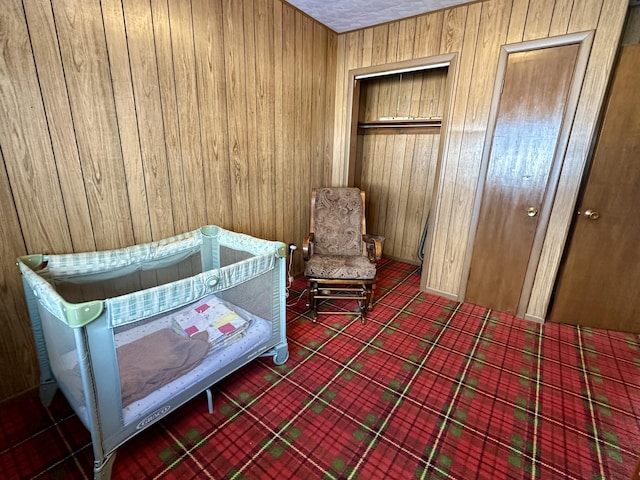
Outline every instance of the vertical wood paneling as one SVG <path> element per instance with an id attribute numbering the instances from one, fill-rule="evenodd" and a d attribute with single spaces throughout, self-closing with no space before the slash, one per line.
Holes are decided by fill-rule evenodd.
<path id="1" fill-rule="evenodd" d="M 226 41 L 225 52 L 225 68 L 227 88 L 227 111 L 229 156 L 231 165 L 231 188 L 233 201 L 231 205 L 233 212 L 233 229 L 244 234 L 250 231 L 251 223 L 251 216 L 249 200 L 248 165 L 247 114 L 246 81 L 242 66 L 245 52 L 243 29 L 238 27 L 243 24 L 243 2 L 224 0 L 223 4 L 224 36 Z"/>
<path id="2" fill-rule="evenodd" d="M 258 181 L 258 210 L 260 214 L 261 225 L 260 236 L 269 239 L 276 239 L 275 222 L 275 197 L 272 192 L 275 184 L 275 165 L 274 128 L 264 128 L 269 125 L 274 125 L 275 120 L 273 107 L 275 94 L 273 78 L 274 74 L 274 58 L 273 7 L 266 2 L 255 2 L 254 17 L 255 21 L 256 55 L 261 61 L 256 63 L 256 116 L 257 138 L 257 170 L 254 175 Z"/>
<path id="3" fill-rule="evenodd" d="M 27 253 L 81 251 L 122 247 L 187 231 L 208 222 L 263 237 L 301 244 L 308 227 L 309 187 L 331 180 L 338 36 L 283 2 L 270 0 L 94 0 L 10 1 L 0 13 L 2 28 L 0 66 L 0 150 L 3 160 L 0 182 L 3 269 L 0 273 L 0 318 L 10 331 L 0 370 L 3 380 L 2 399 L 36 385 L 37 367 L 15 257 Z"/>
<path id="4" fill-rule="evenodd" d="M 151 0 L 155 47 L 163 121 L 164 135 L 164 146 L 167 158 L 169 177 L 169 189 L 176 232 L 184 232 L 189 230 L 188 216 L 187 212 L 188 208 L 184 175 L 180 137 L 178 109 L 175 86 L 175 79 L 172 50 L 168 0 Z"/>
<path id="5" fill-rule="evenodd" d="M 294 103 L 296 106 L 293 115 L 295 126 L 293 132 L 293 150 L 297 156 L 296 162 L 292 166 L 294 198 L 302 198 L 307 188 L 306 182 L 302 185 L 300 180 L 303 170 L 303 164 L 307 162 L 305 155 L 305 146 L 304 144 L 305 128 L 303 124 L 303 109 L 305 92 L 303 91 L 304 83 L 302 74 L 304 49 L 302 44 L 304 35 L 303 28 L 303 16 L 301 12 L 296 11 L 294 17 L 294 23 L 290 26 L 293 27 L 295 43 L 293 68 L 294 84 Z M 302 209 L 292 209 L 291 216 L 294 225 L 304 223 L 308 225 L 308 221 L 303 221 L 306 217 Z"/>
<path id="6" fill-rule="evenodd" d="M 274 42 L 274 117 L 273 121 L 274 141 L 274 174 L 277 179 L 281 179 L 281 186 L 288 176 L 284 156 L 285 151 L 283 130 L 284 112 L 284 101 L 283 94 L 284 90 L 283 69 L 284 54 L 283 7 L 281 2 L 273 2 Z M 292 234 L 287 236 L 285 224 L 290 223 L 285 221 L 286 204 L 284 188 L 279 188 L 274 191 L 275 225 L 277 238 L 293 238 Z"/>
<path id="7" fill-rule="evenodd" d="M 549 33 L 551 20 L 554 13 L 555 2 L 547 0 L 530 0 L 525 28 L 523 38 L 524 41 L 547 37 Z"/>
<path id="8" fill-rule="evenodd" d="M 556 0 L 555 3 L 553 15 L 550 27 L 549 36 L 554 36 L 566 34 L 571 14 L 574 4 L 574 0 Z"/>
<path id="9" fill-rule="evenodd" d="M 120 137 L 118 131 L 116 113 L 100 5 L 97 1 L 58 1 L 53 2 L 58 35 L 76 134 L 97 249 L 107 249 L 135 243 L 132 218 L 128 191 L 122 187 L 127 185 Z"/>
<path id="10" fill-rule="evenodd" d="M 337 69 L 338 34 L 330 33 L 327 36 L 325 90 L 325 108 L 324 115 L 325 121 L 335 116 L 335 110 L 337 91 L 338 76 L 333 74 Z M 325 127 L 324 132 L 325 142 L 324 165 L 324 177 L 322 183 L 326 185 L 330 183 L 332 176 L 333 163 L 334 139 L 333 131 L 329 132 Z"/>
<path id="11" fill-rule="evenodd" d="M 362 37 L 362 59 L 360 63 L 364 67 L 371 65 L 373 50 L 373 28 L 367 28 L 361 31 Z"/>
<path id="12" fill-rule="evenodd" d="M 47 0 L 37 0 L 23 3 L 28 23 L 40 27 L 29 33 L 36 66 L 54 154 L 58 166 L 57 171 L 66 211 L 74 251 L 79 252 L 95 250 L 95 243 L 91 226 L 89 207 L 84 190 L 83 175 L 74 134 L 74 128 L 60 55 L 58 47 L 51 3 Z M 76 194 L 80 189 L 81 195 Z"/>
<path id="13" fill-rule="evenodd" d="M 318 185 L 325 185 L 324 180 L 324 163 L 325 133 L 321 122 L 323 121 L 325 112 L 324 93 L 324 80 L 327 74 L 325 62 L 315 62 L 312 67 L 311 90 L 311 108 L 310 112 L 311 122 L 311 140 L 310 144 L 311 152 L 311 159 L 317 159 L 321 161 L 310 162 L 310 172 L 309 179 L 314 181 Z M 313 31 L 313 40 L 312 45 L 313 49 L 312 58 L 321 58 L 324 54 L 328 32 L 320 25 L 316 23 L 312 24 Z"/>
<path id="14" fill-rule="evenodd" d="M 300 156 L 298 179 L 297 185 L 299 185 L 298 198 L 310 198 L 312 188 L 317 185 L 312 176 L 312 167 L 313 119 L 312 115 L 313 81 L 313 44 L 313 21 L 305 15 L 296 17 L 296 22 L 301 24 L 301 56 L 299 60 L 297 75 L 301 76 L 301 97 L 298 106 L 302 114 L 299 134 L 296 138 L 300 144 L 299 148 Z M 308 225 L 308 211 L 301 209 L 296 209 L 296 224 Z"/>
<path id="15" fill-rule="evenodd" d="M 152 236 L 148 208 L 148 201 L 143 168 L 132 80 L 129 54 L 126 35 L 126 26 L 124 20 L 123 6 L 121 0 L 105 0 L 101 5 L 106 43 L 113 91 L 113 100 L 117 117 L 116 122 L 125 175 L 128 179 L 127 188 L 135 242 L 141 243 L 150 241 Z M 131 17 L 131 23 L 136 21 Z"/>
<path id="16" fill-rule="evenodd" d="M 149 4 L 144 4 L 135 0 L 128 0 L 124 2 L 125 24 L 127 31 L 135 33 L 135 41 L 128 41 L 129 61 L 131 72 L 135 103 L 135 121 L 137 121 L 142 163 L 142 174 L 144 181 L 147 205 L 135 203 L 139 199 L 131 199 L 135 206 L 133 210 L 140 209 L 142 213 L 137 214 L 148 218 L 152 237 L 148 240 L 141 240 L 136 237 L 137 242 L 162 239 L 172 235 L 174 231 L 172 204 L 169 186 L 169 174 L 164 143 L 164 134 L 159 82 L 157 72 L 157 62 L 155 54 L 152 16 Z M 131 163 L 127 157 L 125 165 Z M 127 178 L 132 178 L 128 173 Z"/>
<path id="17" fill-rule="evenodd" d="M 614 13 L 617 6 L 619 9 L 619 2 L 606 2 L 606 9 L 605 6 L 605 0 L 574 0 L 574 5 L 572 9 L 568 29 L 572 32 L 591 29 L 595 29 L 598 25 L 602 11 L 605 10 L 605 15 L 609 15 Z M 621 19 L 616 19 L 619 23 Z M 614 16 L 611 20 L 615 18 Z"/>
<path id="18" fill-rule="evenodd" d="M 361 150 L 358 154 L 361 165 L 361 174 L 356 183 L 367 192 L 368 232 L 385 236 L 384 252 L 386 256 L 412 262 L 418 262 L 417 253 L 424 222 L 429 212 L 424 210 L 425 206 L 430 207 L 439 138 L 438 132 L 428 133 L 413 133 L 409 128 L 393 134 L 389 131 L 360 134 L 358 140 Z M 419 72 L 362 80 L 360 88 L 361 104 L 361 122 L 370 122 L 393 116 L 406 117 L 441 117 L 443 113 L 441 99 L 445 94 L 446 69 L 436 69 Z M 386 167 L 389 172 L 390 179 L 383 173 Z M 386 198 L 386 204 L 380 204 L 381 200 Z M 395 84 L 393 91 L 388 87 Z M 434 141 L 437 148 L 432 149 Z"/>
<path id="19" fill-rule="evenodd" d="M 57 178 L 57 172 L 42 101 L 25 19 L 21 3 L 16 0 L 4 4 L 0 11 L 0 22 L 3 32 L 0 42 L 0 76 L 3 80 L 0 84 L 0 144 L 12 194 L 22 230 L 27 249 L 40 248 L 48 252 L 70 250 L 72 246 L 62 196 Z"/>
<path id="20" fill-rule="evenodd" d="M 445 10 L 426 16 L 424 15 L 416 18 L 416 30 L 413 51 L 413 58 L 419 58 L 437 55 L 439 53 L 439 45 L 443 27 Z"/>
<path id="21" fill-rule="evenodd" d="M 452 9 L 446 10 L 444 14 L 441 39 L 440 44 L 440 53 L 445 53 L 458 52 L 462 51 L 463 41 L 466 35 L 468 29 L 467 24 L 468 6 L 462 6 Z"/>
<path id="22" fill-rule="evenodd" d="M 174 227 L 177 232 L 184 232 L 189 230 L 188 216 L 187 211 L 189 207 L 187 203 L 185 177 L 183 170 L 182 152 L 180 139 L 179 120 L 175 83 L 168 0 L 151 0 L 155 47 L 163 120 L 164 134 L 164 146 L 167 158 L 170 184 L 169 188 L 174 216 Z"/>
<path id="23" fill-rule="evenodd" d="M 461 51 L 454 95 L 454 104 L 448 120 L 450 125 L 446 141 L 447 155 L 442 157 L 441 172 L 439 180 L 437 201 L 439 207 L 434 212 L 434 220 L 431 225 L 442 225 L 441 236 L 434 236 L 432 242 L 432 253 L 431 258 L 438 258 L 439 262 L 430 262 L 427 267 L 429 282 L 428 287 L 441 292 L 450 292 L 446 274 L 452 270 L 452 266 L 461 263 L 461 258 L 446 251 L 448 244 L 449 227 L 455 206 L 454 199 L 458 166 L 465 127 L 465 122 L 471 87 L 473 83 L 471 74 L 473 66 L 483 4 L 477 3 L 469 6 L 464 21 L 465 25 L 461 47 Z M 457 15 L 453 20 L 462 21 Z"/>
<path id="24" fill-rule="evenodd" d="M 510 22 L 509 23 L 509 29 L 507 35 L 507 44 L 523 42 L 523 40 L 525 25 L 530 5 L 530 0 L 513 0 Z"/>
<path id="25" fill-rule="evenodd" d="M 345 80 L 348 74 L 348 70 L 345 66 L 347 60 L 346 55 L 346 45 L 348 34 L 346 35 L 338 35 L 337 40 L 336 80 L 336 89 L 334 123 L 334 133 L 336 136 L 334 143 L 333 154 L 333 161 L 331 181 L 330 185 L 342 185 L 345 176 L 346 162 L 344 161 L 336 162 L 336 158 L 345 159 L 345 142 L 342 136 L 338 136 L 335 132 L 341 132 L 341 135 L 345 134 L 347 128 L 348 122 L 344 114 L 337 114 L 342 109 L 337 107 L 339 103 L 347 101 L 348 84 Z"/>
<path id="26" fill-rule="evenodd" d="M 400 148 L 396 150 L 398 153 L 396 157 L 397 161 L 401 159 L 411 159 L 411 162 L 402 162 L 402 167 L 395 172 L 393 176 L 395 182 L 391 182 L 390 197 L 389 208 L 391 215 L 391 221 L 388 226 L 393 233 L 390 237 L 390 248 L 397 253 L 395 256 L 402 258 L 404 237 L 404 227 L 407 221 L 406 216 L 409 207 L 408 203 L 409 185 L 411 177 L 415 151 L 416 135 L 407 134 L 397 136 L 400 141 Z M 413 260 L 412 256 L 406 257 Z M 408 108 L 405 104 L 401 106 Z"/>
<path id="27" fill-rule="evenodd" d="M 188 228 L 194 229 L 205 224 L 207 220 L 205 208 L 193 208 L 194 205 L 201 205 L 206 197 L 205 191 L 200 122 L 200 112 L 198 106 L 198 85 L 196 79 L 194 40 L 193 36 L 191 4 L 180 0 L 169 0 L 169 9 L 175 83 L 175 91 L 178 110 L 178 118 L 180 137 L 180 147 L 182 152 L 183 174 L 186 195 Z"/>
<path id="28" fill-rule="evenodd" d="M 464 106 L 468 93 L 470 78 L 468 74 L 468 67 L 474 59 L 470 54 L 471 46 L 475 45 L 480 12 L 480 5 L 471 5 L 447 10 L 444 14 L 442 32 L 440 43 L 440 52 L 445 53 L 459 52 L 455 67 L 449 69 L 448 74 L 450 78 L 450 98 L 446 106 L 449 110 L 445 123 L 449 127 L 440 135 L 444 136 L 440 141 L 441 150 L 438 154 L 441 163 L 437 168 L 441 172 L 436 179 L 435 189 L 439 194 L 433 196 L 432 207 L 429 213 L 429 227 L 432 232 L 425 246 L 425 255 L 432 253 L 426 259 L 421 282 L 421 288 L 425 289 L 427 279 L 433 283 L 430 287 L 433 291 L 439 291 L 441 275 L 442 271 L 438 262 L 429 262 L 432 257 L 442 259 L 444 242 L 436 242 L 433 233 L 434 225 L 447 223 L 447 215 L 451 206 L 447 199 L 452 189 L 446 187 L 452 176 L 446 174 L 450 159 L 455 159 L 461 136 L 461 125 L 464 118 Z M 467 46 L 465 50 L 465 41 Z"/>
<path id="29" fill-rule="evenodd" d="M 224 65 L 224 46 L 221 1 L 193 0 L 192 4 L 197 75 L 197 79 L 200 111 L 204 113 L 200 116 L 206 200 L 207 222 L 227 228 L 232 228 L 232 196 L 229 188 L 230 174 L 228 155 L 228 143 Z M 182 231 L 176 225 L 176 231 Z"/>
<path id="30" fill-rule="evenodd" d="M 415 140 L 413 159 L 407 188 L 406 215 L 405 221 L 398 225 L 405 230 L 402 233 L 402 242 L 398 254 L 399 258 L 417 259 L 418 246 L 427 217 L 431 209 L 436 168 L 438 155 L 439 135 L 418 135 Z"/>
<path id="31" fill-rule="evenodd" d="M 500 46 L 505 43 L 511 6 L 511 2 L 507 0 L 483 3 L 477 40 L 478 44 L 471 74 L 472 81 L 466 105 L 466 114 L 458 167 L 456 172 L 453 196 L 454 207 L 450 214 L 449 229 L 445 257 L 448 261 L 443 272 L 443 281 L 446 291 L 457 290 L 463 280 L 461 277 L 464 252 L 461 242 L 466 242 L 469 234 L 468 226 L 470 221 L 481 158 L 483 150 L 491 98 L 487 93 L 492 91 Z"/>
<path id="32" fill-rule="evenodd" d="M 297 105 L 295 96 L 296 88 L 295 60 L 296 56 L 296 34 L 295 27 L 296 11 L 290 8 L 283 8 L 283 58 L 282 62 L 283 68 L 282 80 L 283 86 L 283 94 L 282 101 L 283 115 L 282 119 L 283 127 L 283 135 L 284 155 L 287 159 L 282 170 L 283 175 L 282 186 L 284 193 L 284 210 L 279 214 L 284 216 L 285 221 L 284 240 L 288 242 L 295 241 L 295 236 L 299 226 L 295 219 L 296 205 L 300 205 L 300 210 L 309 209 L 310 201 L 303 197 L 298 197 L 295 191 L 295 186 L 298 182 L 297 172 L 297 163 L 301 161 L 295 148 L 296 118 L 295 114 Z M 308 224 L 304 224 L 304 230 L 308 232 Z M 298 255 L 297 261 L 301 262 L 301 255 Z M 299 199 L 299 203 L 295 203 Z"/>
<path id="33" fill-rule="evenodd" d="M 258 146 L 257 142 L 258 132 L 257 120 L 256 75 L 256 68 L 246 68 L 245 73 L 245 93 L 247 109 L 246 121 L 247 141 L 247 160 L 248 202 L 251 225 L 248 231 L 256 231 L 259 236 L 263 235 L 262 215 L 260 201 L 260 182 L 261 173 L 258 161 Z M 253 0 L 243 0 L 244 6 L 243 14 L 244 24 L 244 57 L 248 65 L 256 65 L 255 27 L 254 20 Z"/>
<path id="34" fill-rule="evenodd" d="M 22 294 L 22 284 L 15 265 L 16 257 L 26 254 L 27 250 L 20 232 L 20 221 L 11 193 L 11 188 L 5 166 L 6 161 L 0 151 L 0 198 L 2 225 L 0 229 L 0 290 L 2 297 L 0 304 L 0 316 L 4 321 L 4 334 L 0 336 L 0 370 L 3 380 L 0 384 L 0 399 L 4 399 L 31 388 L 37 383 L 39 371 L 33 357 L 35 349 L 29 321 L 25 314 L 20 315 L 19 312 L 26 312 L 26 303 Z M 1 15 L 1 19 L 7 19 Z"/>
<path id="35" fill-rule="evenodd" d="M 413 17 L 399 22 L 398 43 L 398 48 L 397 61 L 412 59 L 413 57 L 416 34 L 416 25 L 417 19 Z"/>

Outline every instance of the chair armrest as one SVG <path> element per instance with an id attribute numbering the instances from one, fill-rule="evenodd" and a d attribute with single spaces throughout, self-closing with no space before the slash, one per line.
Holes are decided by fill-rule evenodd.
<path id="1" fill-rule="evenodd" d="M 302 252 L 304 261 L 308 261 L 311 256 L 313 253 L 314 239 L 314 235 L 315 234 L 311 233 L 309 235 L 305 237 L 303 241 Z"/>
<path id="2" fill-rule="evenodd" d="M 368 235 L 363 235 L 363 241 L 365 242 L 366 246 L 367 255 L 370 261 L 370 262 L 374 263 L 380 260 L 382 255 L 382 243 L 379 238 L 375 238 Z"/>

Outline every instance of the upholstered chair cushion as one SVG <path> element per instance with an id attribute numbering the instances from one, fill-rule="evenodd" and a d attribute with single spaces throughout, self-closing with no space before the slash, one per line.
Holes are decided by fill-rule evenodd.
<path id="1" fill-rule="evenodd" d="M 317 191 L 315 207 L 315 216 L 314 253 L 324 255 L 341 255 L 358 256 L 363 254 L 362 233 L 362 198 L 359 188 L 322 188 Z M 350 277 L 354 279 L 363 277 Z"/>
<path id="2" fill-rule="evenodd" d="M 362 280 L 369 279 L 373 279 L 376 275 L 376 264 L 369 261 L 368 257 L 361 255 L 344 256 L 315 254 L 305 263 L 305 276 L 312 278 L 341 279 L 358 279 Z"/>

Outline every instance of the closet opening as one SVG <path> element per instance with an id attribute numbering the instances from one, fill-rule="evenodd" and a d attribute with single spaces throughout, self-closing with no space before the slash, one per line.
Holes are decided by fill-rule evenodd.
<path id="1" fill-rule="evenodd" d="M 444 55 L 354 70 L 350 72 L 350 111 L 348 116 L 351 120 L 347 142 L 347 163 L 345 184 L 363 189 L 367 194 L 367 232 L 384 236 L 385 240 L 383 253 L 385 257 L 418 265 L 423 262 L 429 215 L 431 209 L 446 127 L 446 119 L 449 109 L 454 55 Z"/>

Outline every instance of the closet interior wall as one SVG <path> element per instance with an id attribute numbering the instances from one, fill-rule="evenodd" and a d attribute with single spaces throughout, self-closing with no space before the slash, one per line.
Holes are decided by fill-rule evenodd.
<path id="1" fill-rule="evenodd" d="M 406 73 L 385 75 L 360 80 L 357 147 L 355 158 L 356 184 L 367 192 L 367 221 L 368 231 L 385 237 L 384 256 L 416 264 L 421 263 L 418 252 L 423 230 L 431 207 L 440 140 L 440 127 L 443 117 L 447 72 L 446 67 Z"/>

